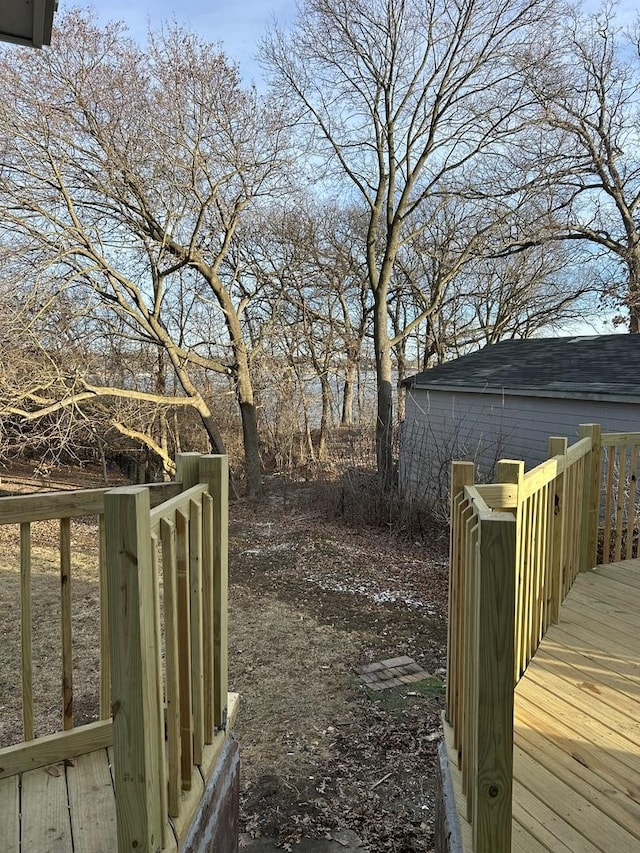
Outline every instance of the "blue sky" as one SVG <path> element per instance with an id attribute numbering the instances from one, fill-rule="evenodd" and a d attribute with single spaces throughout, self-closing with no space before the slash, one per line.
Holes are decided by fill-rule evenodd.
<path id="1" fill-rule="evenodd" d="M 227 56 L 239 63 L 245 82 L 261 80 L 261 70 L 255 58 L 260 37 L 274 18 L 282 25 L 294 19 L 296 11 L 296 0 L 180 0 L 107 0 L 101 3 L 97 0 L 61 0 L 60 7 L 77 6 L 97 9 L 99 20 L 122 20 L 127 26 L 130 33 L 136 40 L 145 41 L 148 17 L 153 14 L 153 21 L 176 19 L 180 23 L 200 32 L 203 37 L 212 41 L 222 41 Z M 637 0 L 620 0 L 617 4 L 619 21 L 630 24 L 637 16 Z M 600 0 L 583 0 L 583 6 L 587 9 L 597 9 L 600 5 Z"/>
<path id="2" fill-rule="evenodd" d="M 245 82 L 260 81 L 261 72 L 255 56 L 259 39 L 274 17 L 283 25 L 295 17 L 295 0 L 207 0 L 135 0 L 107 0 L 101 3 L 82 0 L 62 0 L 60 8 L 75 6 L 97 10 L 98 20 L 122 20 L 127 26 L 131 36 L 140 41 L 145 41 L 149 16 L 153 15 L 152 22 L 175 19 L 180 23 L 199 32 L 206 40 L 222 42 L 226 54 L 239 64 Z"/>

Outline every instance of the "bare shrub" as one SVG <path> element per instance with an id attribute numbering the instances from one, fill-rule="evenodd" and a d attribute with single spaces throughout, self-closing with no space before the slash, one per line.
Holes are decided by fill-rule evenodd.
<path id="1" fill-rule="evenodd" d="M 431 504 L 408 499 L 398 490 L 397 465 L 396 461 L 393 488 L 385 487 L 376 469 L 375 446 L 375 432 L 372 425 L 341 427 L 332 431 L 329 436 L 328 462 L 305 471 L 305 478 L 311 481 L 312 502 L 316 508 L 330 515 L 341 517 L 348 525 L 357 528 L 367 527 L 384 528 L 391 534 L 417 541 L 446 538 L 446 531 L 442 521 L 434 515 Z M 396 460 L 398 443 L 397 436 L 394 443 Z"/>
<path id="2" fill-rule="evenodd" d="M 399 490 L 405 503 L 410 507 L 416 505 L 426 507 L 431 514 L 442 523 L 448 523 L 450 500 L 450 470 L 452 461 L 470 461 L 474 463 L 476 483 L 490 482 L 494 479 L 497 461 L 503 457 L 508 440 L 508 433 L 502 429 L 496 433 L 486 434 L 478 430 L 468 417 L 446 423 L 446 429 L 435 430 L 427 416 L 423 420 L 404 423 L 399 431 Z"/>

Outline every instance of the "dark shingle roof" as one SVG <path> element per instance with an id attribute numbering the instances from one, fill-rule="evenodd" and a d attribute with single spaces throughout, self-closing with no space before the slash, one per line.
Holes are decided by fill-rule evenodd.
<path id="1" fill-rule="evenodd" d="M 503 341 L 411 377 L 404 382 L 409 386 L 419 388 L 466 388 L 472 390 L 531 391 L 541 395 L 547 392 L 596 395 L 601 396 L 640 396 L 640 335 L 620 335 L 550 338 Z"/>

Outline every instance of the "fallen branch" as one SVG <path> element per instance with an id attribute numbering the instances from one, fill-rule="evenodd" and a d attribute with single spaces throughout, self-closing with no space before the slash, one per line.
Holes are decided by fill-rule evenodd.
<path id="1" fill-rule="evenodd" d="M 392 774 L 393 773 L 389 772 L 372 785 L 370 789 L 372 791 L 389 778 Z"/>

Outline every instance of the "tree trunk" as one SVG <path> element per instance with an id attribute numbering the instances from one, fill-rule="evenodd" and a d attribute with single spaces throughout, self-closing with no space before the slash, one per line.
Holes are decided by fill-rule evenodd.
<path id="1" fill-rule="evenodd" d="M 203 407 L 198 407 L 198 411 L 204 428 L 207 434 L 213 453 L 218 454 L 226 454 L 226 450 L 224 442 L 213 417 L 205 404 Z"/>
<path id="2" fill-rule="evenodd" d="M 157 359 L 156 382 L 156 391 L 161 396 L 166 395 L 167 391 L 165 356 L 162 348 L 158 348 Z M 158 442 L 166 458 L 170 457 L 169 448 L 169 431 L 166 411 L 160 410 L 158 415 L 159 421 L 159 435 Z M 170 481 L 171 477 L 170 473 L 166 470 L 166 465 L 163 465 L 163 481 Z"/>
<path id="3" fill-rule="evenodd" d="M 357 365 L 349 359 L 346 366 L 345 371 L 341 417 L 341 424 L 348 427 L 354 423 L 353 414 L 354 390 Z"/>
<path id="4" fill-rule="evenodd" d="M 435 362 L 436 346 L 435 338 L 430 320 L 428 320 L 427 331 L 425 339 L 424 358 L 422 367 L 423 371 L 426 371 L 433 367 Z"/>
<path id="5" fill-rule="evenodd" d="M 262 465 L 260 455 L 256 408 L 254 402 L 253 392 L 246 352 L 244 347 L 236 347 L 236 390 L 241 416 L 242 423 L 246 478 L 248 495 L 253 498 L 258 497 L 262 492 Z"/>
<path id="6" fill-rule="evenodd" d="M 392 431 L 393 423 L 392 371 L 391 350 L 387 329 L 387 312 L 386 299 L 381 297 L 381 288 L 375 293 L 374 318 L 374 338 L 377 384 L 376 454 L 378 473 L 382 487 L 386 491 L 393 487 Z M 386 297 L 386 290 L 382 290 L 382 295 Z"/>
<path id="7" fill-rule="evenodd" d="M 193 382 L 182 361 L 175 346 L 168 336 L 162 342 L 173 367 L 180 386 L 187 395 L 192 398 L 194 407 L 197 411 L 210 441 L 212 451 L 216 454 L 227 454 L 224 442 L 207 403 Z"/>
<path id="8" fill-rule="evenodd" d="M 406 388 L 402 383 L 406 376 L 406 366 L 405 349 L 406 341 L 403 340 L 396 348 L 396 354 L 398 373 L 397 381 L 398 393 L 397 403 L 398 421 L 401 422 L 405 420 L 406 412 Z"/>
<path id="9" fill-rule="evenodd" d="M 316 458 L 310 421 L 308 402 L 302 378 L 296 370 L 296 375 L 298 379 L 298 384 L 303 410 L 304 429 L 306 449 L 310 462 L 315 463 Z"/>
<path id="10" fill-rule="evenodd" d="M 326 375 L 324 374 L 320 376 L 321 390 L 321 414 L 319 438 L 318 453 L 318 459 L 325 462 L 327 454 L 327 440 L 331 401 L 330 387 Z"/>
<path id="11" fill-rule="evenodd" d="M 239 401 L 242 423 L 247 485 L 247 490 L 250 497 L 254 498 L 260 495 L 262 491 L 262 470 L 259 446 L 256 408 L 253 402 Z"/>
<path id="12" fill-rule="evenodd" d="M 365 409 L 365 391 L 360 366 L 358 366 L 357 373 L 357 390 L 358 412 L 358 422 L 362 423 L 366 416 Z"/>
<path id="13" fill-rule="evenodd" d="M 640 250 L 635 250 L 627 260 L 627 265 L 629 274 L 628 295 L 629 317 L 629 330 L 631 334 L 636 334 L 640 333 Z"/>

